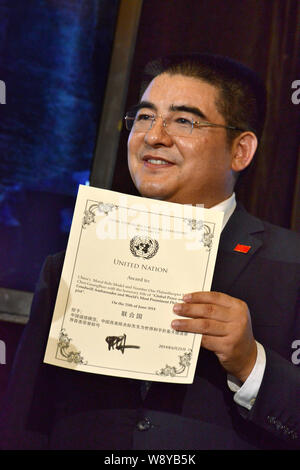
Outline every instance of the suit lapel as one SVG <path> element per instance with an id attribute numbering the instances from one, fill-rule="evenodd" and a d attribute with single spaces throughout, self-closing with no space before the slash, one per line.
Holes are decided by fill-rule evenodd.
<path id="1" fill-rule="evenodd" d="M 247 213 L 243 206 L 239 204 L 228 222 L 221 235 L 212 286 L 213 291 L 227 292 L 230 287 L 243 270 L 244 270 L 255 254 L 259 250 L 263 243 L 257 234 L 264 231 L 263 223 L 258 219 Z M 235 251 L 235 247 L 239 244 L 251 247 L 247 253 L 243 253 Z"/>

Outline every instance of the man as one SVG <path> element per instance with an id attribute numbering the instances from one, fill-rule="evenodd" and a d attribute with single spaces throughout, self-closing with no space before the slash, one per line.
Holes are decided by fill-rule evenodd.
<path id="1" fill-rule="evenodd" d="M 293 344 L 300 336 L 300 239 L 298 235 L 252 217 L 236 202 L 233 190 L 239 174 L 249 166 L 254 156 L 262 129 L 264 114 L 264 91 L 258 79 L 248 69 L 226 58 L 206 55 L 166 58 L 154 63 L 147 70 L 143 93 L 139 104 L 125 116 L 130 133 L 128 144 L 128 163 L 131 176 L 141 196 L 185 204 L 201 204 L 224 211 L 224 224 L 211 292 L 186 293 L 183 303 L 174 305 L 173 329 L 202 334 L 202 344 L 193 385 L 142 382 L 77 372 L 54 367 L 42 363 L 64 255 L 51 256 L 44 267 L 33 303 L 31 317 L 18 353 L 2 415 L 0 438 L 3 448 L 92 449 L 272 449 L 300 447 L 300 371 L 292 362 Z"/>

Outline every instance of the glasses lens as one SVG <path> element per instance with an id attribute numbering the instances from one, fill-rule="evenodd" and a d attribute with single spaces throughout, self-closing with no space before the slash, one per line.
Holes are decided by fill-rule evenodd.
<path id="1" fill-rule="evenodd" d="M 181 137 L 191 136 L 193 129 L 193 121 L 194 120 L 176 116 L 164 119 L 163 120 L 164 131 L 170 135 L 175 136 Z M 149 131 L 153 125 L 154 121 L 157 119 L 152 115 L 145 113 L 140 113 L 134 116 L 131 114 L 126 114 L 125 121 L 127 130 L 129 131 L 145 133 Z"/>
<path id="2" fill-rule="evenodd" d="M 152 115 L 144 114 L 139 114 L 135 116 L 130 115 L 126 115 L 125 119 L 126 125 L 127 130 L 135 132 L 146 132 L 152 127 L 153 121 L 153 117 Z"/>
<path id="3" fill-rule="evenodd" d="M 170 119 L 167 123 L 166 129 L 169 135 L 178 136 L 178 137 L 183 136 L 183 137 L 191 135 L 193 128 L 193 121 L 185 118 L 178 118 L 174 116 L 174 117 Z"/>
<path id="4" fill-rule="evenodd" d="M 129 131 L 131 131 L 133 127 L 134 123 L 134 120 L 135 118 L 131 116 L 127 115 L 125 117 L 125 121 L 126 129 Z"/>

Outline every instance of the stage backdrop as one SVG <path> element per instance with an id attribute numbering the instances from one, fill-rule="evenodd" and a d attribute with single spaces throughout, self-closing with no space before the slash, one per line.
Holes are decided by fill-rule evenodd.
<path id="1" fill-rule="evenodd" d="M 115 0 L 0 0 L 0 79 L 6 83 L 6 104 L 1 106 L 0 157 L 0 287 L 29 291 L 33 291 L 43 260 L 48 254 L 65 248 L 78 184 L 84 184 L 89 180 L 91 164 L 111 53 L 119 2 Z"/>
<path id="2" fill-rule="evenodd" d="M 65 248 L 78 184 L 89 180 L 91 166 L 109 65 L 119 4 L 119 0 L 0 0 L 0 79 L 6 84 L 6 104 L 1 104 L 0 151 L 0 288 L 1 306 L 6 305 L 7 289 L 33 292 L 44 258 L 49 254 Z M 0 320 L 0 341 L 5 344 L 5 357 L 0 356 L 0 402 L 6 387 L 15 352 L 24 325 Z"/>

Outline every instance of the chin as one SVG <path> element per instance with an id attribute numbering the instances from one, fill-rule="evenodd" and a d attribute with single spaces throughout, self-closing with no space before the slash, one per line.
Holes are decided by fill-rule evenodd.
<path id="1" fill-rule="evenodd" d="M 165 196 L 160 193 L 159 193 L 152 191 L 145 191 L 139 190 L 139 192 L 142 197 L 154 199 L 159 200 L 166 200 L 167 198 L 167 196 Z"/>
<path id="2" fill-rule="evenodd" d="M 160 187 L 160 188 L 155 185 L 149 184 L 151 185 L 136 185 L 136 187 L 141 196 L 144 197 L 160 200 L 165 200 L 168 198 L 169 194 L 164 190 Z"/>

